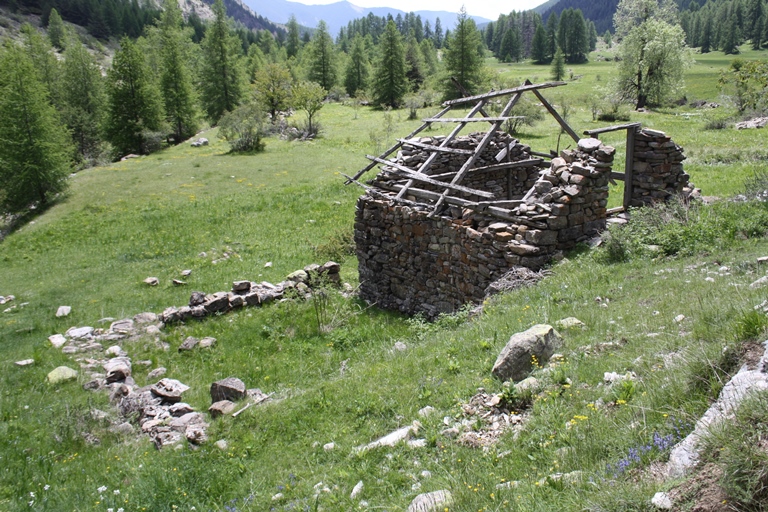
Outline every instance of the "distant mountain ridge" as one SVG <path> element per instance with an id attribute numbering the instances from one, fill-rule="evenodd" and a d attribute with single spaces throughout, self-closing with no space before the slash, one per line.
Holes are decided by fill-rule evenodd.
<path id="1" fill-rule="evenodd" d="M 325 5 L 306 5 L 285 0 L 242 0 L 246 5 L 258 15 L 280 24 L 286 24 L 292 13 L 300 25 L 308 27 L 316 27 L 320 20 L 324 20 L 328 26 L 330 34 L 334 37 L 338 34 L 340 28 L 345 27 L 349 21 L 363 17 L 371 13 L 377 16 L 385 16 L 390 13 L 395 18 L 398 14 L 405 15 L 405 11 L 387 7 L 366 8 L 355 5 L 347 1 L 342 1 Z M 429 20 L 433 28 L 435 20 L 439 17 L 444 30 L 453 28 L 458 13 L 447 11 L 414 11 L 415 14 L 420 15 L 423 21 Z M 477 24 L 486 23 L 492 20 L 477 16 L 471 16 Z M 239 0 L 229 0 L 234 2 Z M 383 4 L 387 0 L 382 0 Z"/>

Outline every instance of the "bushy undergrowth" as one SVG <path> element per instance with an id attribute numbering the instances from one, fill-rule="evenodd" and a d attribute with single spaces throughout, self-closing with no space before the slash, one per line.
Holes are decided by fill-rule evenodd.
<path id="1" fill-rule="evenodd" d="M 625 225 L 613 226 L 604 233 L 602 246 L 595 256 L 602 262 L 620 262 L 639 257 L 672 256 L 683 256 L 711 252 L 724 248 L 735 240 L 762 237 L 768 232 L 768 204 L 761 201 L 724 201 L 708 206 L 697 203 L 687 203 L 678 200 L 648 208 L 635 209 L 631 211 L 632 221 Z"/>

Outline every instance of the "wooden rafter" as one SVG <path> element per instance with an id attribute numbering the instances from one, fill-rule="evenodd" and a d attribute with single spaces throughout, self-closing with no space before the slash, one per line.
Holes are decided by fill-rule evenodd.
<path id="1" fill-rule="evenodd" d="M 542 104 L 555 119 L 566 133 L 577 143 L 581 138 L 576 133 L 559 114 L 554 108 L 541 94 L 538 90 L 538 88 L 534 88 L 532 91 Z M 526 80 L 526 85 L 532 85 L 529 80 Z"/>
<path id="2" fill-rule="evenodd" d="M 519 161 L 508 162 L 473 168 L 468 171 L 468 174 L 474 174 L 499 170 L 511 169 L 513 168 L 540 165 L 543 163 L 543 159 L 528 159 Z M 458 171 L 450 172 L 429 176 L 434 179 L 452 178 L 456 175 Z"/>
<path id="3" fill-rule="evenodd" d="M 436 123 L 438 122 L 453 123 L 487 122 L 493 123 L 498 122 L 503 122 L 512 119 L 517 119 L 525 117 L 523 116 L 508 116 L 506 117 L 490 117 L 468 118 L 430 118 L 422 120 L 425 122 Z"/>
<path id="4" fill-rule="evenodd" d="M 412 140 L 398 139 L 398 141 L 403 143 L 403 145 L 408 145 L 428 150 L 429 151 L 433 151 L 456 154 L 460 154 L 471 155 L 474 151 L 454 148 L 450 148 L 427 144 Z"/>
<path id="5" fill-rule="evenodd" d="M 495 197 L 492 193 L 459 185 L 449 185 L 436 180 L 423 174 L 418 173 L 407 167 L 368 155 L 367 158 L 379 163 L 390 167 L 401 173 L 406 175 L 407 178 L 429 184 L 439 186 L 448 187 L 454 190 L 465 193 L 487 198 L 491 198 Z"/>
<path id="6" fill-rule="evenodd" d="M 531 84 L 528 80 L 525 85 L 498 91 L 494 91 L 480 95 L 470 96 L 444 102 L 442 106 L 451 106 L 464 104 L 482 100 L 488 100 L 494 98 L 523 92 L 531 90 L 536 90 L 566 85 L 566 82 L 551 82 L 539 84 Z"/>

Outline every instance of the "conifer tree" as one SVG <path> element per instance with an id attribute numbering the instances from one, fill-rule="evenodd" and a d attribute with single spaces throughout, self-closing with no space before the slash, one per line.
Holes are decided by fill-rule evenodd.
<path id="1" fill-rule="evenodd" d="M 545 64 L 548 62 L 547 49 L 547 38 L 546 31 L 542 25 L 538 23 L 531 46 L 531 57 L 536 64 Z"/>
<path id="2" fill-rule="evenodd" d="M 51 9 L 48 21 L 48 37 L 52 45 L 60 50 L 64 50 L 65 36 L 65 28 L 62 19 L 57 10 L 55 8 Z"/>
<path id="3" fill-rule="evenodd" d="M 394 21 L 390 20 L 386 26 L 385 31 L 380 40 L 379 47 L 380 54 L 373 80 L 373 92 L 374 100 L 377 105 L 396 107 L 400 104 L 407 90 L 406 66 L 402 38 L 396 27 Z"/>
<path id="4" fill-rule="evenodd" d="M 49 100 L 57 109 L 61 106 L 61 64 L 55 56 L 50 42 L 45 38 L 34 28 L 30 24 L 26 23 L 21 26 L 22 40 L 24 44 L 24 49 L 32 61 L 39 77 L 47 89 Z"/>
<path id="5" fill-rule="evenodd" d="M 516 62 L 521 59 L 522 51 L 522 44 L 520 34 L 518 28 L 515 26 L 510 26 L 505 32 L 501 42 L 500 53 L 502 62 Z"/>
<path id="6" fill-rule="evenodd" d="M 410 85 L 411 90 L 415 91 L 419 89 L 425 78 L 426 74 L 424 68 L 423 56 L 418 42 L 413 35 L 408 40 L 405 51 L 406 71 L 406 76 Z"/>
<path id="7" fill-rule="evenodd" d="M 443 94 L 445 99 L 460 97 L 460 93 L 452 83 L 451 77 L 455 78 L 470 94 L 478 92 L 484 80 L 482 39 L 476 27 L 474 20 L 467 15 L 466 10 L 462 9 L 459 14 L 454 32 L 446 39 L 446 49 L 444 58 L 447 76 L 443 83 Z"/>
<path id="8" fill-rule="evenodd" d="M 300 35 L 300 27 L 294 15 L 291 15 L 287 25 L 288 31 L 285 45 L 288 58 L 297 57 L 299 51 L 301 46 Z"/>
<path id="9" fill-rule="evenodd" d="M 62 80 L 62 117 L 70 131 L 80 160 L 86 163 L 99 155 L 101 140 L 100 126 L 105 100 L 104 81 L 99 67 L 94 58 L 76 37 L 70 37 L 67 42 L 64 57 Z"/>
<path id="10" fill-rule="evenodd" d="M 123 38 L 120 43 L 121 47 L 115 54 L 112 65 L 107 76 L 107 115 L 105 123 L 105 137 L 120 154 L 145 152 L 145 143 L 149 132 L 156 131 L 161 128 L 164 116 L 161 96 L 152 80 L 143 55 L 136 44 L 128 38 Z"/>
<path id="11" fill-rule="evenodd" d="M 213 6 L 214 20 L 207 30 L 202 43 L 203 58 L 201 63 L 200 82 L 201 99 L 208 116 L 212 122 L 216 123 L 225 112 L 233 110 L 243 99 L 246 88 L 245 72 L 241 56 L 242 50 L 239 38 L 230 31 L 225 9 L 222 0 L 216 0 Z"/>
<path id="12" fill-rule="evenodd" d="M 333 41 L 328 31 L 325 21 L 320 21 L 307 51 L 310 63 L 308 75 L 309 81 L 317 83 L 327 91 L 331 89 L 336 83 L 337 79 L 336 62 L 336 55 Z"/>
<path id="13" fill-rule="evenodd" d="M 562 50 L 558 47 L 556 51 L 552 62 L 551 73 L 552 79 L 555 81 L 561 81 L 565 74 L 565 59 Z"/>
<path id="14" fill-rule="evenodd" d="M 365 46 L 365 42 L 359 33 L 357 32 L 352 40 L 349 58 L 345 72 L 345 78 L 344 82 L 346 93 L 353 97 L 359 90 L 363 90 L 367 88 L 370 74 L 370 64 Z"/>
<path id="15" fill-rule="evenodd" d="M 441 49 L 443 45 L 444 40 L 444 36 L 441 21 L 438 16 L 435 21 L 434 34 L 434 44 L 437 49 Z"/>
<path id="16" fill-rule="evenodd" d="M 197 99 L 194 93 L 191 74 L 185 53 L 185 41 L 188 39 L 182 31 L 183 18 L 176 0 L 165 0 L 163 13 L 159 22 L 161 41 L 161 74 L 160 85 L 167 122 L 171 127 L 173 141 L 179 143 L 195 134 L 199 128 L 198 120 Z"/>
<path id="17" fill-rule="evenodd" d="M 54 108 L 49 102 L 48 93 L 38 74 L 34 64 L 28 54 L 14 43 L 6 42 L 0 53 L 0 131 L 3 141 L 0 145 L 0 210 L 7 213 L 21 213 L 34 203 L 45 205 L 58 193 L 66 188 L 66 180 L 71 168 L 70 159 L 72 151 L 68 133 L 61 123 Z"/>

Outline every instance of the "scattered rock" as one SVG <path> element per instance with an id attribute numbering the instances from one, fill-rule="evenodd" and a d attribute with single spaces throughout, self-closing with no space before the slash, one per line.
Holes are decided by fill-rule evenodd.
<path id="1" fill-rule="evenodd" d="M 430 416 L 431 415 L 436 411 L 434 407 L 430 406 L 425 406 L 425 407 L 419 410 L 417 414 L 421 417 L 425 418 Z"/>
<path id="2" fill-rule="evenodd" d="M 538 324 L 523 332 L 514 334 L 499 355 L 494 365 L 492 372 L 496 377 L 503 381 L 510 380 L 518 381 L 522 380 L 532 371 L 534 364 L 542 365 L 546 363 L 557 348 L 562 347 L 563 339 L 551 325 Z"/>
<path id="3" fill-rule="evenodd" d="M 231 414 L 236 409 L 236 404 L 229 400 L 221 400 L 215 402 L 209 407 L 208 411 L 211 415 L 212 418 L 217 418 L 217 417 Z"/>
<path id="4" fill-rule="evenodd" d="M 127 356 L 127 354 L 121 347 L 117 345 L 112 345 L 114 346 L 110 346 L 105 352 L 105 355 L 113 356 L 114 357 L 123 357 Z"/>
<path id="5" fill-rule="evenodd" d="M 186 282 L 178 279 L 172 279 L 172 284 L 175 286 L 183 286 L 187 284 Z"/>
<path id="6" fill-rule="evenodd" d="M 190 387 L 175 379 L 163 378 L 154 385 L 150 389 L 153 394 L 159 397 L 165 402 L 174 403 L 181 401 L 181 397 L 182 393 L 188 390 Z"/>
<path id="7" fill-rule="evenodd" d="M 191 275 L 192 271 L 193 270 L 188 269 L 181 271 L 181 276 L 183 277 L 187 277 Z"/>
<path id="8" fill-rule="evenodd" d="M 679 323 L 685 320 L 686 317 L 684 315 L 680 314 L 675 317 L 674 320 L 675 323 Z"/>
<path id="9" fill-rule="evenodd" d="M 334 442 L 330 442 L 323 445 L 323 450 L 326 451 L 330 451 L 334 450 L 336 446 Z"/>
<path id="10" fill-rule="evenodd" d="M 414 421 L 412 425 L 401 428 L 366 445 L 359 446 L 355 448 L 355 452 L 361 452 L 380 447 L 387 446 L 394 446 L 399 442 L 404 441 L 417 432 L 421 425 L 418 421 Z"/>
<path id="11" fill-rule="evenodd" d="M 436 512 L 453 504 L 453 498 L 449 490 L 440 490 L 432 492 L 420 494 L 411 502 L 406 512 Z"/>
<path id="12" fill-rule="evenodd" d="M 131 376 L 131 366 L 129 358 L 118 357 L 112 359 L 103 365 L 103 367 L 106 373 L 106 382 L 111 383 L 123 381 Z"/>
<path id="13" fill-rule="evenodd" d="M 127 422 L 123 422 L 111 428 L 110 430 L 115 433 L 126 436 L 133 435 L 135 432 L 135 427 L 131 423 Z"/>
<path id="14" fill-rule="evenodd" d="M 651 500 L 651 504 L 655 506 L 657 509 L 664 510 L 672 510 L 673 506 L 672 502 L 666 492 L 657 492 Z"/>
<path id="15" fill-rule="evenodd" d="M 157 378 L 161 377 L 166 374 L 167 371 L 165 367 L 158 367 L 148 373 L 147 378 L 149 380 L 153 380 Z"/>
<path id="16" fill-rule="evenodd" d="M 735 127 L 737 130 L 748 129 L 755 129 L 764 128 L 768 123 L 768 117 L 758 117 L 749 120 L 735 123 Z"/>
<path id="17" fill-rule="evenodd" d="M 246 394 L 246 388 L 244 383 L 239 379 L 234 377 L 230 377 L 216 382 L 211 385 L 210 392 L 212 402 L 216 402 L 226 400 L 236 401 L 245 398 Z"/>
<path id="18" fill-rule="evenodd" d="M 557 326 L 562 329 L 581 328 L 585 328 L 586 326 L 583 322 L 578 319 L 574 317 L 568 317 L 556 322 Z"/>
<path id="19" fill-rule="evenodd" d="M 150 286 L 157 286 L 159 283 L 159 279 L 156 277 L 148 277 L 143 280 L 143 282 Z"/>
<path id="20" fill-rule="evenodd" d="M 633 381 L 637 378 L 635 372 L 627 372 L 624 374 L 620 374 L 616 372 L 604 372 L 604 378 L 603 380 L 605 384 L 612 385 L 626 380 Z"/>
<path id="21" fill-rule="evenodd" d="M 763 287 L 767 285 L 768 285 L 768 276 L 765 276 L 758 279 L 750 284 L 750 288 L 754 289 Z"/>
<path id="22" fill-rule="evenodd" d="M 200 340 L 197 338 L 189 336 L 185 339 L 179 347 L 178 350 L 179 352 L 191 350 L 195 348 L 199 344 Z"/>
<path id="23" fill-rule="evenodd" d="M 407 345 L 401 341 L 397 341 L 394 345 L 394 350 L 401 352 L 403 352 L 407 350 Z"/>
<path id="24" fill-rule="evenodd" d="M 67 381 L 76 379 L 78 375 L 77 371 L 71 368 L 64 366 L 59 366 L 47 375 L 47 379 L 50 384 L 56 384 Z"/>
<path id="25" fill-rule="evenodd" d="M 71 307 L 69 306 L 59 306 L 56 313 L 56 317 L 64 317 L 68 316 L 71 312 Z"/>
<path id="26" fill-rule="evenodd" d="M 223 451 L 226 451 L 228 447 L 228 443 L 226 440 L 222 439 L 217 441 L 214 444 L 217 448 Z"/>
<path id="27" fill-rule="evenodd" d="M 232 285 L 232 291 L 235 292 L 246 292 L 250 290 L 251 286 L 251 282 L 247 280 L 243 280 L 245 281 L 234 281 Z"/>
<path id="28" fill-rule="evenodd" d="M 144 312 L 138 314 L 133 317 L 134 322 L 137 324 L 144 324 L 157 322 L 158 318 L 157 314 L 150 312 Z"/>
<path id="29" fill-rule="evenodd" d="M 48 337 L 48 339 L 51 344 L 54 348 L 60 348 L 64 346 L 66 344 L 67 340 L 63 335 L 59 334 L 55 334 L 53 335 Z"/>
<path id="30" fill-rule="evenodd" d="M 113 322 L 110 326 L 110 331 L 121 334 L 127 334 L 129 335 L 135 333 L 134 319 L 129 318 L 124 319 Z"/>
<path id="31" fill-rule="evenodd" d="M 66 334 L 69 338 L 77 340 L 80 339 L 85 339 L 91 337 L 94 331 L 94 327 L 86 326 L 84 327 L 78 327 L 80 328 L 73 327 L 67 330 Z"/>
<path id="32" fill-rule="evenodd" d="M 362 480 L 361 479 L 354 487 L 350 495 L 350 499 L 352 500 L 356 500 L 361 494 L 364 488 L 364 484 Z"/>
<path id="33" fill-rule="evenodd" d="M 201 339 L 198 345 L 200 349 L 201 348 L 209 348 L 216 344 L 217 339 L 212 337 L 206 337 L 202 339 Z"/>
<path id="34" fill-rule="evenodd" d="M 28 366 L 34 364 L 34 359 L 26 359 L 24 360 L 17 361 L 16 360 L 15 365 L 22 367 Z"/>

